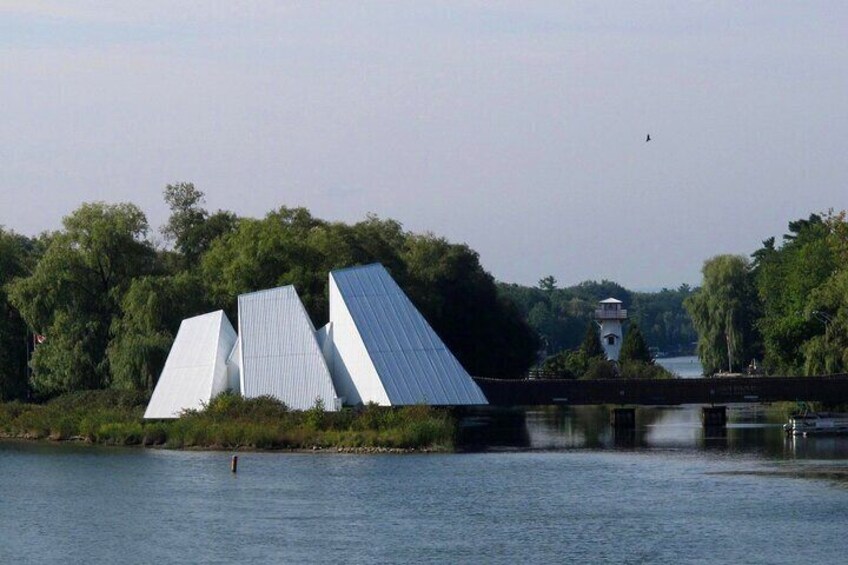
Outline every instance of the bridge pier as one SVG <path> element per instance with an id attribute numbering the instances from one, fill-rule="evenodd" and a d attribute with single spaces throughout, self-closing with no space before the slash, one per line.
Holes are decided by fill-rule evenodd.
<path id="1" fill-rule="evenodd" d="M 613 428 L 617 430 L 634 430 L 636 426 L 635 408 L 614 408 L 610 414 L 610 423 Z"/>
<path id="2" fill-rule="evenodd" d="M 726 427 L 727 421 L 727 411 L 726 406 L 704 406 L 702 409 L 702 422 L 704 427 L 707 428 Z"/>

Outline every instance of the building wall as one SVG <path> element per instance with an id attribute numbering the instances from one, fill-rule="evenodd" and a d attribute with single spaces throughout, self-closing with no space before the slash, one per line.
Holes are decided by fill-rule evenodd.
<path id="1" fill-rule="evenodd" d="M 342 297 L 335 280 L 331 273 L 329 289 L 330 303 L 330 315 L 332 322 L 332 361 L 334 382 L 339 393 L 344 399 L 345 404 L 353 405 L 373 402 L 385 406 L 391 405 L 389 398 L 363 342 L 356 325 Z"/>
<path id="2" fill-rule="evenodd" d="M 313 325 L 294 288 L 288 286 L 242 295 L 238 299 L 239 317 L 241 392 L 247 398 L 269 395 L 279 399 L 292 409 L 304 410 L 314 406 L 317 399 L 322 400 L 325 410 L 335 410 L 337 395 L 325 360 L 318 343 Z"/>
<path id="3" fill-rule="evenodd" d="M 617 320 L 605 320 L 601 322 L 600 331 L 601 341 L 608 360 L 618 361 L 623 338 L 623 329 L 621 321 Z M 607 341 L 607 336 L 613 333 L 616 337 L 614 345 L 609 345 Z"/>
<path id="4" fill-rule="evenodd" d="M 362 402 L 372 400 L 381 404 L 402 405 L 424 404 L 435 405 L 485 405 L 487 401 L 484 394 L 382 265 L 374 264 L 331 272 L 330 295 L 330 318 L 333 324 L 333 337 L 338 354 L 334 358 L 335 377 L 340 386 L 355 388 Z"/>
<path id="5" fill-rule="evenodd" d="M 236 333 L 223 311 L 218 311 L 183 320 L 145 413 L 145 419 L 177 418 L 183 410 L 199 409 L 213 397 L 227 389 L 227 357 L 236 339 Z"/>

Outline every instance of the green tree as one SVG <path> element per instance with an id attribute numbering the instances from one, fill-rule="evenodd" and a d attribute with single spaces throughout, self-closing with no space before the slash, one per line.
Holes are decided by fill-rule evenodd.
<path id="1" fill-rule="evenodd" d="M 835 229 L 815 213 L 808 218 L 789 222 L 789 232 L 783 236 L 783 244 L 777 248 L 773 237 L 765 241 L 762 248 L 754 253 L 754 273 L 759 299 L 762 304 L 762 315 L 757 325 L 762 335 L 765 355 L 764 363 L 769 371 L 784 374 L 801 374 L 805 365 L 803 344 L 823 331 L 822 324 L 809 315 L 803 315 L 815 309 L 808 303 L 815 290 L 825 284 L 839 267 L 833 236 Z"/>
<path id="2" fill-rule="evenodd" d="M 819 333 L 807 339 L 801 347 L 804 360 L 803 372 L 807 375 L 831 374 L 848 372 L 848 269 L 844 267 L 811 293 L 806 310 L 803 314 L 804 318 L 816 326 Z"/>
<path id="3" fill-rule="evenodd" d="M 551 275 L 549 275 L 539 280 L 539 284 L 538 285 L 540 289 L 546 292 L 551 292 L 556 290 L 557 281 L 555 277 Z"/>
<path id="4" fill-rule="evenodd" d="M 499 295 L 492 276 L 483 269 L 475 252 L 466 246 L 454 244 L 429 234 L 420 235 L 405 233 L 399 223 L 370 216 L 365 221 L 352 225 L 326 222 L 313 217 L 307 210 L 282 208 L 259 220 L 243 219 L 234 232 L 215 241 L 201 259 L 202 277 L 212 303 L 234 314 L 236 296 L 241 293 L 288 284 L 295 286 L 316 327 L 323 325 L 328 319 L 328 272 L 333 269 L 376 262 L 383 264 L 468 371 L 475 375 L 520 376 L 535 360 L 539 340 L 511 303 Z"/>
<path id="5" fill-rule="evenodd" d="M 745 366 L 750 359 L 758 356 L 758 337 L 755 326 L 759 306 L 753 282 L 749 263 L 745 257 L 733 255 L 720 255 L 707 260 L 702 268 L 703 278 L 702 288 L 684 302 L 699 335 L 698 352 L 706 373 L 710 374 L 725 369 L 730 370 Z"/>
<path id="6" fill-rule="evenodd" d="M 674 290 L 665 289 L 656 293 L 631 293 L 614 282 L 606 281 L 586 281 L 574 286 L 562 288 L 552 288 L 546 279 L 539 280 L 539 286 L 532 287 L 503 283 L 498 284 L 499 294 L 514 303 L 530 326 L 544 339 L 548 353 L 578 348 L 585 335 L 585 327 L 591 322 L 599 300 L 612 296 L 621 298 L 630 315 L 630 319 L 639 324 L 647 343 L 667 352 L 688 353 L 692 351 L 697 336 L 688 313 L 683 306 L 683 301 L 694 292 L 685 284 Z"/>
<path id="7" fill-rule="evenodd" d="M 653 364 L 653 358 L 638 325 L 631 322 L 627 330 L 623 339 L 622 346 L 619 356 L 620 363 L 633 362 L 639 362 L 647 364 Z"/>
<path id="8" fill-rule="evenodd" d="M 584 339 L 580 347 L 580 351 L 584 354 L 587 359 L 591 359 L 597 357 L 606 359 L 606 355 L 600 340 L 598 328 L 595 322 L 590 322 L 587 326 Z"/>
<path id="9" fill-rule="evenodd" d="M 27 353 L 31 343 L 31 338 L 25 323 L 17 309 L 9 302 L 5 286 L 16 277 L 25 276 L 31 268 L 36 252 L 36 242 L 27 238 L 6 230 L 0 227 L 0 401 L 25 398 L 28 390 L 27 373 Z"/>
<path id="10" fill-rule="evenodd" d="M 121 303 L 121 316 L 113 320 L 112 331 L 113 337 L 107 349 L 107 354 L 112 376 L 112 387 L 122 389 L 153 391 L 182 319 L 207 312 L 212 309 L 205 301 L 204 294 L 197 291 L 203 287 L 198 277 L 188 271 L 177 275 L 140 277 L 133 280 Z"/>
<path id="11" fill-rule="evenodd" d="M 154 272 L 156 252 L 145 238 L 148 228 L 146 217 L 135 205 L 90 203 L 82 206 L 63 220 L 64 230 L 49 237 L 46 249 L 29 276 L 15 280 L 9 287 L 11 301 L 32 329 L 48 339 L 34 351 L 32 362 L 33 371 L 32 386 L 37 395 L 50 395 L 74 390 L 103 387 L 109 385 L 109 371 L 106 353 L 113 319 L 120 315 L 120 303 L 133 278 Z"/>
<path id="12" fill-rule="evenodd" d="M 676 289 L 669 289 L 663 288 L 660 292 L 648 293 L 632 293 L 633 300 L 628 312 L 631 322 L 639 326 L 645 340 L 650 346 L 656 347 L 662 351 L 683 354 L 687 354 L 692 351 L 692 347 L 698 337 L 690 318 L 683 305 L 684 300 L 694 293 L 688 285 L 683 284 Z"/>
<path id="13" fill-rule="evenodd" d="M 427 235 L 408 235 L 404 257 L 407 267 L 407 292 L 412 300 L 470 374 L 478 376 L 519 377 L 535 362 L 539 339 L 512 303 L 499 295 L 493 277 L 480 266 L 478 254 L 465 245 L 448 243 L 444 238 Z"/>
<path id="14" fill-rule="evenodd" d="M 167 239 L 174 242 L 176 248 L 183 256 L 188 266 L 192 266 L 209 247 L 214 240 L 233 231 L 238 223 L 238 218 L 231 212 L 219 211 L 211 215 L 201 206 L 205 201 L 204 193 L 196 188 L 193 183 L 181 182 L 167 185 L 164 191 L 164 198 L 171 211 L 168 222 L 161 230 Z"/>

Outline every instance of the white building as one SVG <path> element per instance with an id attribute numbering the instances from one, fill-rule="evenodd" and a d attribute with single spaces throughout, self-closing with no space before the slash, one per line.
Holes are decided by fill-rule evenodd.
<path id="1" fill-rule="evenodd" d="M 627 310 L 622 308 L 622 302 L 614 298 L 608 298 L 599 302 L 599 305 L 595 312 L 595 320 L 599 325 L 601 341 L 608 360 L 618 361 L 623 339 L 623 324 L 627 317 Z"/>
<path id="2" fill-rule="evenodd" d="M 467 405 L 488 404 L 481 390 L 382 266 L 377 264 L 330 272 L 330 322 L 317 332 L 292 285 L 238 296 L 238 336 L 222 311 L 184 320 L 181 326 L 145 414 L 145 418 L 175 418 L 186 408 L 198 408 L 220 392 L 231 390 L 249 398 L 269 394 L 294 409 L 310 409 L 319 398 L 327 410 L 338 410 L 341 406 L 372 402 L 387 406 L 418 404 L 441 405 Z"/>
<path id="3" fill-rule="evenodd" d="M 477 385 L 381 264 L 373 264 L 330 272 L 330 322 L 328 331 L 331 338 L 332 368 L 337 388 L 349 404 L 374 402 L 380 405 L 487 405 L 487 400 Z"/>
<path id="4" fill-rule="evenodd" d="M 229 388 L 227 376 L 227 359 L 236 341 L 236 333 L 223 311 L 217 311 L 183 320 L 144 415 L 146 419 L 178 418 L 183 410 L 202 408 L 202 404 Z"/>
<path id="5" fill-rule="evenodd" d="M 320 399 L 326 410 L 338 410 L 341 406 L 341 401 L 337 394 L 313 325 L 293 286 L 287 286 L 238 296 L 238 321 L 239 335 L 238 352 L 232 357 L 238 360 L 240 391 L 244 397 L 251 398 L 267 395 L 277 398 L 293 409 L 303 410 L 312 407 Z"/>

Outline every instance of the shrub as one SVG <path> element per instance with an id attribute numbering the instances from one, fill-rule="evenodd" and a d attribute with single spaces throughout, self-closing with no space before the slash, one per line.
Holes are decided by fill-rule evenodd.
<path id="1" fill-rule="evenodd" d="M 101 425 L 97 430 L 96 441 L 110 445 L 136 445 L 142 443 L 143 432 L 142 425 L 137 422 L 128 423 L 124 422 L 110 422 Z"/>
<path id="2" fill-rule="evenodd" d="M 665 379 L 674 378 L 674 375 L 659 365 L 645 363 L 638 361 L 630 361 L 620 364 L 620 373 L 622 378 L 629 379 Z"/>
<path id="3" fill-rule="evenodd" d="M 142 441 L 142 445 L 148 446 L 153 445 L 161 445 L 166 443 L 168 435 L 166 425 L 159 423 L 153 423 L 149 424 L 146 424 L 143 429 Z"/>
<path id="4" fill-rule="evenodd" d="M 619 377 L 616 367 L 614 363 L 601 358 L 594 358 L 589 360 L 588 364 L 588 368 L 584 374 L 579 378 L 584 379 L 613 379 Z"/>

